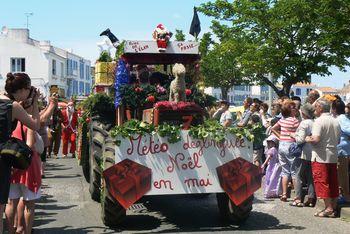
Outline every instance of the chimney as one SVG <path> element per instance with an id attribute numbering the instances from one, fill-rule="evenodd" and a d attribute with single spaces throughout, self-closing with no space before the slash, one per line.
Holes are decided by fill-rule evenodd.
<path id="1" fill-rule="evenodd" d="M 28 43 L 29 39 L 29 29 L 8 29 L 7 36 L 12 39 L 16 41 L 21 42 Z"/>

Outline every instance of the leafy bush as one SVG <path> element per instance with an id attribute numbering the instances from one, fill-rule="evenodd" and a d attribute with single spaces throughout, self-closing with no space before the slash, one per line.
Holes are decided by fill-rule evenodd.
<path id="1" fill-rule="evenodd" d="M 109 53 L 109 52 L 104 50 L 104 51 L 101 52 L 100 56 L 97 61 L 100 62 L 112 62 L 113 60 Z"/>
<path id="2" fill-rule="evenodd" d="M 98 116 L 100 121 L 107 124 L 113 124 L 115 123 L 116 113 L 115 115 L 114 98 L 110 97 L 103 93 L 97 93 L 99 94 L 90 95 L 87 99 L 82 102 L 82 109 L 91 116 Z"/>

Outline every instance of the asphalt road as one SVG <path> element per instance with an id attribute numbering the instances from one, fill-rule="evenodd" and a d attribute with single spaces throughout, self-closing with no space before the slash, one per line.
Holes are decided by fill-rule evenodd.
<path id="1" fill-rule="evenodd" d="M 134 233 L 165 232 L 199 232 L 203 233 L 220 232 L 234 232 L 241 233 L 245 232 L 264 233 L 349 233 L 350 223 L 340 219 L 324 219 L 312 217 L 316 208 L 297 208 L 291 207 L 286 203 L 282 203 L 278 200 L 267 200 L 262 197 L 261 192 L 257 192 L 253 210 L 250 217 L 244 225 L 240 226 L 231 225 L 221 222 L 214 195 L 201 197 L 185 196 L 168 196 L 148 197 L 140 203 L 134 205 L 131 210 L 127 211 L 128 216 L 119 230 L 112 230 L 105 227 L 100 218 L 100 204 L 91 200 L 88 190 L 88 186 L 75 159 L 50 159 L 48 163 L 47 178 L 43 180 L 43 196 L 36 206 L 35 233 L 113 233 L 117 232 Z"/>

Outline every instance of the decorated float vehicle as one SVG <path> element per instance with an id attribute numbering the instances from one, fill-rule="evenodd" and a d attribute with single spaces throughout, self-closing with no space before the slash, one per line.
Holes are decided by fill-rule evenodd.
<path id="1" fill-rule="evenodd" d="M 126 210 L 144 196 L 184 194 L 216 194 L 218 206 L 223 219 L 237 223 L 245 221 L 251 212 L 254 192 L 261 187 L 261 171 L 252 163 L 253 141 L 262 132 L 261 125 L 253 125 L 248 128 L 223 128 L 216 120 L 209 120 L 208 107 L 215 102 L 196 87 L 199 55 L 197 42 L 167 42 L 166 46 L 155 41 L 125 41 L 123 54 L 115 65 L 113 80 L 97 89 L 101 92 L 89 97 L 85 102 L 84 113 L 81 118 L 79 130 L 79 156 L 85 177 L 90 184 L 90 192 L 93 199 L 101 202 L 103 223 L 108 226 L 118 226 L 126 216 Z M 104 95 L 106 87 L 112 87 L 115 97 Z"/>

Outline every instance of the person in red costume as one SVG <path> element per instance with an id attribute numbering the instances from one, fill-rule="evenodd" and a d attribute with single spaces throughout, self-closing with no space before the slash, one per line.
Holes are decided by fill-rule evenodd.
<path id="1" fill-rule="evenodd" d="M 75 156 L 76 144 L 75 142 L 76 138 L 76 132 L 78 117 L 77 113 L 74 108 L 74 103 L 70 101 L 67 105 L 67 108 L 62 110 L 63 121 L 62 124 L 62 133 L 63 153 L 63 157 L 66 157 L 68 153 L 68 143 L 70 143 L 70 152 L 73 158 Z"/>
<path id="2" fill-rule="evenodd" d="M 172 32 L 169 32 L 165 27 L 163 24 L 158 24 L 153 33 L 153 38 L 157 41 L 158 51 L 161 52 L 165 52 L 169 41 L 172 36 Z"/>

